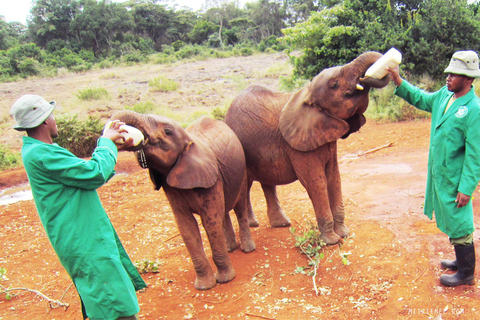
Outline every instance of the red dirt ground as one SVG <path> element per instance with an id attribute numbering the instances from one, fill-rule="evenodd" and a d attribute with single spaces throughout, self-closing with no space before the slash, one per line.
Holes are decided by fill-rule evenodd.
<path id="1" fill-rule="evenodd" d="M 307 266 L 307 258 L 294 247 L 295 241 L 288 228 L 272 228 L 268 225 L 265 210 L 265 201 L 258 184 L 254 184 L 252 204 L 262 225 L 252 230 L 257 249 L 248 255 L 238 250 L 230 254 L 237 274 L 235 280 L 206 291 L 198 291 L 193 288 L 194 271 L 187 251 L 178 233 L 171 210 L 163 192 L 154 191 L 146 172 L 140 168 L 131 153 L 121 153 L 117 167 L 117 176 L 99 190 L 102 202 L 133 261 L 141 260 L 158 261 L 159 273 L 147 273 L 142 276 L 149 285 L 147 291 L 137 293 L 141 308 L 140 319 L 480 319 L 480 284 L 448 288 L 439 285 L 439 277 L 444 271 L 439 266 L 439 260 L 455 256 L 447 237 L 437 229 L 435 223 L 422 215 L 426 175 L 429 120 L 422 121 L 382 124 L 369 121 L 359 132 L 338 143 L 347 224 L 352 232 L 343 245 L 327 247 L 315 280 L 318 296 L 311 276 L 295 273 L 296 268 Z M 62 299 L 69 307 L 50 308 L 49 303 L 34 293 L 20 291 L 10 301 L 0 296 L 0 319 L 81 319 L 79 300 L 70 280 L 60 264 L 43 231 L 32 200 L 0 206 L 0 267 L 6 268 L 8 280 L 4 279 L 1 284 L 12 287 L 24 287 L 37 290 L 53 299 Z M 297 182 L 278 188 L 280 201 L 297 230 L 305 230 L 314 217 L 311 204 L 303 187 Z M 0 172 L 0 188 L 10 194 L 28 187 L 24 170 L 19 169 Z M 475 239 L 479 244 L 478 224 L 480 212 L 478 189 L 474 198 L 476 228 Z M 341 253 L 348 254 L 349 265 L 342 264 Z M 476 279 L 480 278 L 480 268 L 476 268 Z M 209 255 L 208 241 L 204 240 Z"/>

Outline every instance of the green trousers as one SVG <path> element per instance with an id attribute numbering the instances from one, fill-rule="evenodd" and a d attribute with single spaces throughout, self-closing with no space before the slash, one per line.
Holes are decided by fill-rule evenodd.
<path id="1" fill-rule="evenodd" d="M 473 243 L 473 233 L 459 238 L 449 238 L 451 245 L 455 246 L 456 245 L 469 245 Z"/>

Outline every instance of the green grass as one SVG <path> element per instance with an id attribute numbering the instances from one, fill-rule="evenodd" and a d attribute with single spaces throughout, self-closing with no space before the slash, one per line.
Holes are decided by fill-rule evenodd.
<path id="1" fill-rule="evenodd" d="M 108 91 L 104 88 L 89 88 L 85 89 L 82 89 L 78 91 L 76 95 L 78 99 L 90 101 L 91 100 L 97 100 L 104 99 L 109 97 Z"/>
<path id="2" fill-rule="evenodd" d="M 150 90 L 156 92 L 165 92 L 174 91 L 178 89 L 179 85 L 178 83 L 172 80 L 167 78 L 167 77 L 162 75 L 154 79 L 153 79 L 149 82 Z"/>
<path id="3" fill-rule="evenodd" d="M 16 153 L 11 151 L 6 147 L 2 145 L 0 145 L 0 169 L 4 169 L 19 166 L 21 163 L 21 157 L 20 153 Z"/>

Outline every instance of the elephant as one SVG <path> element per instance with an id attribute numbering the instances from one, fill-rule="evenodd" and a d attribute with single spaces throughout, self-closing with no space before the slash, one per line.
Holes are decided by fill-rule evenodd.
<path id="1" fill-rule="evenodd" d="M 138 129 L 144 134 L 144 141 L 138 146 L 126 150 L 136 152 L 140 165 L 144 168 L 148 168 L 150 177 L 156 190 L 163 188 L 171 207 L 179 230 L 193 263 L 196 274 L 194 285 L 197 290 L 207 290 L 219 283 L 230 282 L 236 275 L 228 254 L 237 248 L 235 232 L 228 212 L 233 209 L 237 217 L 241 250 L 248 253 L 256 249 L 252 239 L 248 221 L 246 166 L 243 150 L 240 142 L 234 133 L 224 122 L 206 117 L 200 118 L 185 129 L 172 119 L 156 115 L 142 114 L 127 110 L 118 112 L 112 117 Z M 211 246 L 213 260 L 217 268 L 217 274 L 214 273 L 205 253 L 199 227 L 194 215 L 199 215 Z"/>
<path id="2" fill-rule="evenodd" d="M 390 80 L 390 74 L 381 79 L 365 76 L 366 70 L 383 55 L 377 52 L 369 51 L 362 54 L 348 64 L 324 69 L 301 89 L 293 93 L 275 92 L 258 85 L 251 86 L 238 94 L 227 111 L 225 121 L 241 141 L 246 156 L 248 184 L 248 214 L 250 227 L 259 226 L 250 201 L 250 189 L 254 180 L 260 183 L 266 199 L 269 223 L 273 227 L 283 227 L 291 225 L 291 221 L 281 207 L 277 195 L 276 186 L 288 184 L 299 180 L 306 190 L 313 205 L 319 231 L 324 242 L 330 245 L 336 244 L 349 235 L 349 230 L 344 221 L 345 217 L 337 155 L 337 140 L 347 138 L 350 134 L 359 130 L 366 122 L 364 114 L 368 106 L 370 88 L 381 88 L 386 86 Z"/>

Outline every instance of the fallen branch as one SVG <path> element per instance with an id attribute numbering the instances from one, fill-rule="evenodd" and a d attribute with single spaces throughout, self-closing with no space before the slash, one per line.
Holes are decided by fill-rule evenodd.
<path id="1" fill-rule="evenodd" d="M 4 288 L 6 287 L 0 285 L 2 289 L 2 291 L 0 291 L 0 294 L 4 294 L 8 293 L 12 291 L 25 291 L 34 293 L 44 299 L 48 301 L 51 308 L 63 307 L 66 309 L 69 307 L 69 303 L 63 303 L 62 301 L 49 298 L 44 294 L 39 291 L 27 288 L 20 287 L 18 288 Z"/>
<path id="2" fill-rule="evenodd" d="M 359 157 L 361 154 L 361 156 L 378 151 L 382 149 L 387 148 L 393 145 L 394 143 L 395 142 L 390 142 L 386 144 L 382 146 L 381 146 L 368 150 L 364 152 L 360 152 Z"/>

